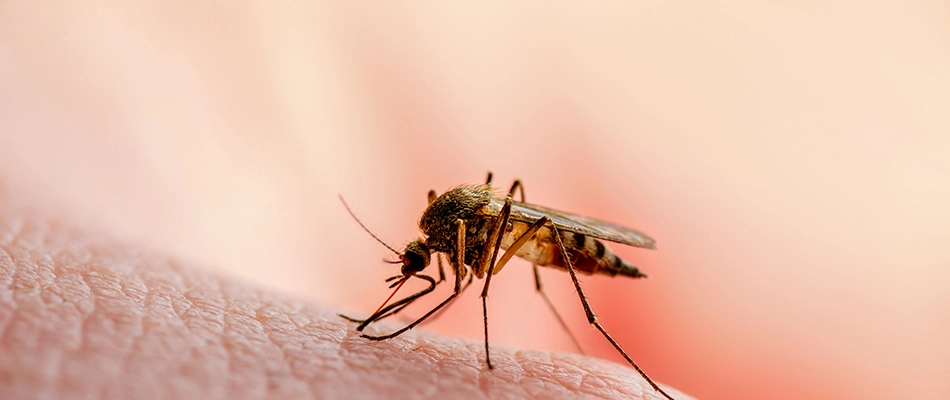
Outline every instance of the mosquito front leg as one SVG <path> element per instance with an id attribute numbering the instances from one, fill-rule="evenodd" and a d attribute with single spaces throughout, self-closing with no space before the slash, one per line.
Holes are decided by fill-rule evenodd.
<path id="1" fill-rule="evenodd" d="M 638 373 L 658 392 L 670 400 L 675 400 L 655 383 L 633 360 L 609 334 L 598 321 L 581 286 L 569 254 L 562 242 L 559 231 L 553 222 L 548 221 L 548 225 L 552 232 L 571 277 L 579 298 L 585 311 L 589 323 L 597 329 Z"/>
<path id="2" fill-rule="evenodd" d="M 435 289 L 437 282 L 432 278 L 425 275 L 417 274 L 412 276 L 428 281 L 429 287 L 388 305 L 364 320 L 358 320 L 340 314 L 340 316 L 352 322 L 361 323 L 355 330 L 361 331 L 370 323 L 381 320 L 397 313 L 416 300 L 429 293 Z"/>
<path id="3" fill-rule="evenodd" d="M 356 330 L 361 331 L 370 323 L 386 318 L 397 313 L 417 299 L 433 291 L 437 283 L 433 278 L 425 275 L 418 274 L 414 276 L 427 281 L 430 283 L 429 287 L 411 295 L 390 304 L 365 319 L 358 319 L 347 316 L 343 314 L 337 314 L 341 317 L 351 322 L 360 323 Z M 398 281 L 389 288 L 391 288 L 400 282 Z"/>
<path id="4" fill-rule="evenodd" d="M 439 310 L 447 305 L 460 294 L 462 287 L 462 281 L 466 268 L 464 262 L 465 238 L 466 230 L 465 221 L 460 219 L 456 221 L 457 229 L 457 251 L 455 288 L 452 294 L 441 303 L 418 319 L 405 327 L 394 332 L 388 335 L 378 336 L 363 334 L 361 336 L 368 339 L 378 341 L 390 339 L 396 337 L 417 326 Z"/>

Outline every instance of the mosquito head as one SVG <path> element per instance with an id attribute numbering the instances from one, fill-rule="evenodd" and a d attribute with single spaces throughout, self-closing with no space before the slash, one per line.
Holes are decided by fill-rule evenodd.
<path id="1" fill-rule="evenodd" d="M 402 266 L 401 271 L 404 276 L 410 276 L 422 271 L 429 265 L 431 252 L 425 242 L 418 238 L 417 240 L 410 242 L 400 256 Z"/>

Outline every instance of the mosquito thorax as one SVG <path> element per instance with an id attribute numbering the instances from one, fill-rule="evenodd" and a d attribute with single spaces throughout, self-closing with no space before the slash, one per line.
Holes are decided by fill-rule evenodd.
<path id="1" fill-rule="evenodd" d="M 425 243 L 421 239 L 413 241 L 406 245 L 401 257 L 403 265 L 401 271 L 405 275 L 412 275 L 422 271 L 429 265 L 430 259 L 430 251 Z"/>
<path id="2" fill-rule="evenodd" d="M 428 242 L 435 251 L 445 251 L 439 243 L 452 242 L 457 234 L 456 221 L 463 220 L 470 224 L 475 220 L 478 210 L 489 204 L 493 195 L 488 186 L 466 186 L 450 190 L 439 196 L 426 208 L 419 222 L 419 226 L 423 233 L 429 236 Z"/>

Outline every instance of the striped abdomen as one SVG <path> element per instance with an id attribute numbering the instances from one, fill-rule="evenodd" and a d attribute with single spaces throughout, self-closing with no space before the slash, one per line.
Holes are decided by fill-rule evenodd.
<path id="1" fill-rule="evenodd" d="M 587 274 L 623 275 L 636 278 L 645 277 L 636 267 L 624 261 L 610 250 L 600 241 L 592 237 L 580 233 L 563 230 L 559 230 L 561 242 L 566 250 L 575 270 Z M 543 227 L 538 231 L 533 239 L 528 241 L 516 252 L 517 256 L 537 265 L 555 267 L 567 270 L 567 267 L 558 245 L 553 236 L 553 231 L 548 227 Z M 530 227 L 527 223 L 512 221 L 502 240 L 502 248 L 507 249 Z"/>

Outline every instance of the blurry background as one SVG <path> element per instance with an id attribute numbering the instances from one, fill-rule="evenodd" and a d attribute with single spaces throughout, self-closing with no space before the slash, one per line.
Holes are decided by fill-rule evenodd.
<path id="1" fill-rule="evenodd" d="M 947 398 L 950 394 L 950 159 L 950 9 L 940 1 L 736 2 L 472 2 L 465 4 L 346 2 L 78 2 L 8 1 L 0 4 L 0 194 L 24 201 L 254 283 L 358 314 L 370 313 L 388 294 L 382 279 L 397 271 L 380 260 L 391 256 L 350 219 L 335 196 L 340 192 L 376 234 L 398 247 L 419 235 L 416 224 L 430 190 L 481 182 L 489 169 L 501 187 L 522 178 L 530 202 L 611 220 L 646 231 L 659 241 L 659 251 L 611 246 L 650 275 L 650 280 L 587 278 L 583 281 L 604 324 L 653 378 L 704 399 Z M 572 351 L 534 290 L 529 265 L 518 261 L 493 281 L 489 315 L 495 344 Z M 550 294 L 589 354 L 623 362 L 598 333 L 587 326 L 567 274 L 551 269 L 542 276 Z M 477 291 L 471 291 L 428 330 L 481 338 Z M 426 310 L 421 305 L 406 314 L 417 317 Z"/>

